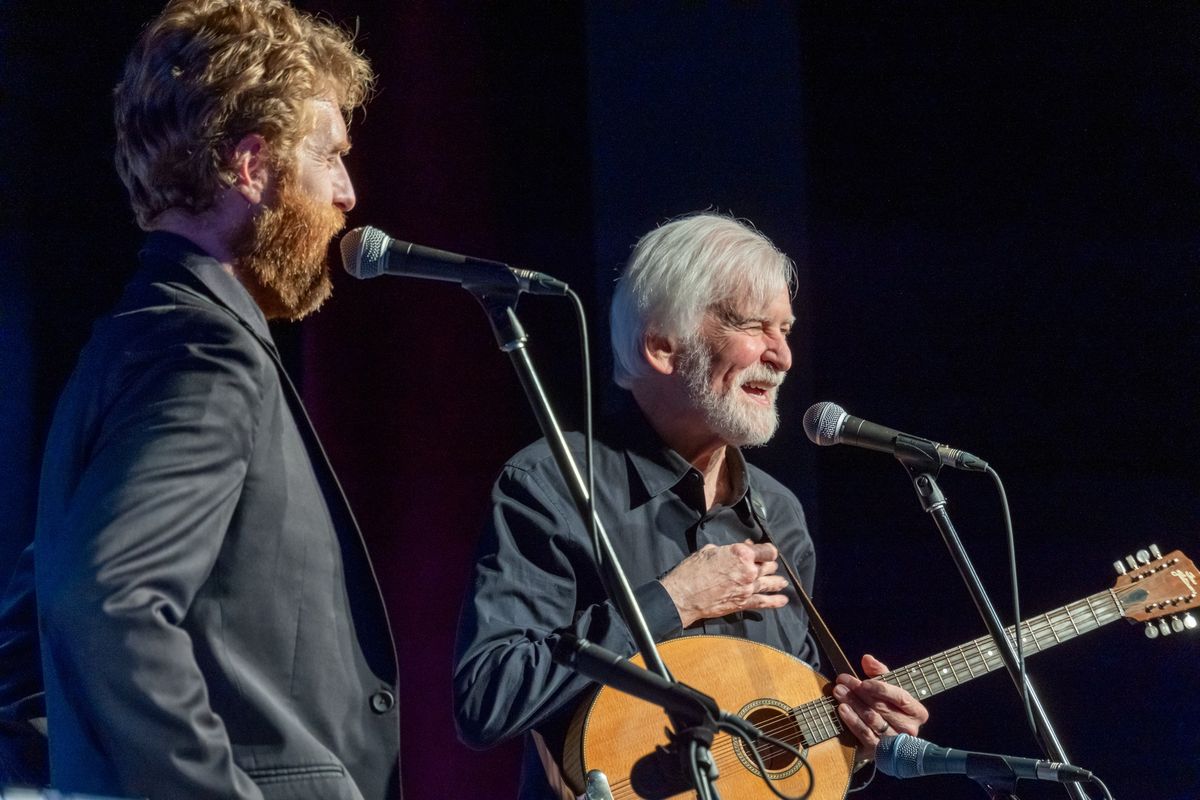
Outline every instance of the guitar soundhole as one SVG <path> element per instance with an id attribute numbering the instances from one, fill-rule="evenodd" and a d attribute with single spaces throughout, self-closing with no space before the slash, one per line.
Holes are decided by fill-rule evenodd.
<path id="1" fill-rule="evenodd" d="M 782 740 L 803 752 L 804 748 L 801 733 L 788 706 L 780 701 L 771 699 L 758 699 L 741 709 L 740 714 L 761 730 L 775 738 Z M 801 765 L 792 753 L 767 742 L 760 742 L 757 748 L 769 775 L 773 779 L 788 777 L 796 772 Z M 739 759 L 746 768 L 755 774 L 761 774 L 741 740 L 735 740 L 735 749 Z"/>

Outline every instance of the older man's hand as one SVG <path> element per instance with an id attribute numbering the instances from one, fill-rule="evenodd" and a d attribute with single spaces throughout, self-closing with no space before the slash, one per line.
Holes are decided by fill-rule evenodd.
<path id="1" fill-rule="evenodd" d="M 751 609 L 779 608 L 787 604 L 788 598 L 780 593 L 789 583 L 776 574 L 778 551 L 772 544 L 753 544 L 748 542 L 721 546 L 709 544 L 687 558 L 662 578 L 661 582 L 673 600 L 684 628 L 701 619 L 718 618 L 728 614 Z"/>
<path id="2" fill-rule="evenodd" d="M 881 736 L 894 735 L 901 733 L 916 735 L 920 726 L 928 720 L 928 710 L 907 691 L 883 681 L 869 679 L 885 674 L 889 669 L 870 654 L 862 657 L 862 672 L 869 677 L 865 681 L 847 674 L 838 675 L 833 691 L 834 697 L 839 701 L 838 714 L 846 726 L 864 746 L 866 757 L 872 757 Z"/>

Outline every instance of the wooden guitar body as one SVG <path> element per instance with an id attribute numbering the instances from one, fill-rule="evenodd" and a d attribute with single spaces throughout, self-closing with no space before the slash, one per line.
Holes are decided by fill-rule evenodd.
<path id="1" fill-rule="evenodd" d="M 761 729 L 803 750 L 817 778 L 811 800 L 839 800 L 846 795 L 856 752 L 856 740 L 842 731 L 830 693 L 833 684 L 795 657 L 765 645 L 731 637 L 699 635 L 666 641 L 659 645 L 660 656 L 676 679 L 713 697 L 720 708 L 745 717 Z M 582 794 L 587 771 L 600 768 L 607 775 L 614 799 L 642 797 L 694 797 L 694 791 L 684 788 L 672 794 L 638 793 L 630 781 L 638 761 L 668 743 L 669 720 L 661 708 L 604 686 L 577 713 L 567 734 L 563 764 L 565 776 L 576 794 Z M 711 749 L 720 774 L 718 785 L 724 797 L 739 798 L 769 795 L 753 762 L 737 739 L 718 733 Z M 786 795 L 799 796 L 809 788 L 810 776 L 794 756 L 777 748 L 763 748 L 769 776 Z M 805 750 L 800 729 L 826 730 L 829 737 Z M 631 660 L 642 666 L 642 659 L 637 655 Z M 810 702 L 825 697 L 829 703 Z M 799 706 L 807 711 L 794 714 Z"/>
<path id="2" fill-rule="evenodd" d="M 846 795 L 856 753 L 856 739 L 844 732 L 830 693 L 832 684 L 798 659 L 766 645 L 732 637 L 700 635 L 660 643 L 661 657 L 676 679 L 714 698 L 719 708 L 747 719 L 764 732 L 801 750 L 812 769 L 812 778 L 799 759 L 781 748 L 764 742 L 761 748 L 769 777 L 783 794 L 797 797 L 813 787 L 809 800 L 839 800 Z M 561 773 L 577 797 L 584 792 L 587 773 L 594 768 L 606 773 L 614 800 L 634 798 L 685 798 L 694 796 L 671 759 L 645 760 L 668 742 L 669 719 L 660 708 L 608 687 L 603 687 L 577 710 L 566 737 Z M 1154 560 L 1147 554 L 1126 558 L 1130 566 L 1109 589 L 1021 623 L 1019 630 L 1025 653 L 1040 652 L 1122 618 L 1147 624 L 1146 633 L 1151 638 L 1200 628 L 1190 609 L 1200 607 L 1200 570 L 1178 550 L 1161 556 L 1153 545 Z M 984 636 L 892 671 L 876 679 L 898 685 L 920 701 L 1003 667 L 1004 661 L 994 639 Z M 711 750 L 719 772 L 718 787 L 725 798 L 774 798 L 741 742 L 725 734 L 717 734 Z M 1018 628 L 1012 625 L 1005 633 L 1015 643 Z M 630 660 L 644 667 L 640 655 Z M 675 772 L 674 780 L 658 778 Z"/>

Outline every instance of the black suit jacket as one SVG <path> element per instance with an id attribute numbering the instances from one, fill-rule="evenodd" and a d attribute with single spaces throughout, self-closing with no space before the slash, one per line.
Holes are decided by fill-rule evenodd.
<path id="1" fill-rule="evenodd" d="M 49 783 L 45 729 L 45 711 L 40 656 L 37 634 L 36 605 L 34 590 L 33 549 L 31 543 L 20 555 L 4 595 L 0 600 L 0 786 L 9 785 L 41 786 Z"/>
<path id="2" fill-rule="evenodd" d="M 396 666 L 386 616 L 360 534 L 292 385 L 281 367 L 263 315 L 239 282 L 183 238 L 159 233 L 148 237 L 139 271 L 113 313 L 98 323 L 58 406 L 44 459 L 34 551 L 53 783 L 60 790 L 157 798 L 389 798 L 399 795 Z"/>

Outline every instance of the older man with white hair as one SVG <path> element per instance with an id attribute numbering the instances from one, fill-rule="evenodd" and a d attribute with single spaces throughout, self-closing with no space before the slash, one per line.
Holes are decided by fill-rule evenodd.
<path id="1" fill-rule="evenodd" d="M 816 562 L 801 503 L 787 488 L 745 460 L 740 448 L 765 444 L 777 429 L 776 395 L 793 359 L 787 339 L 793 327 L 794 264 L 765 237 L 747 224 L 721 214 L 695 214 L 669 222 L 640 239 L 619 281 L 611 310 L 615 382 L 632 394 L 632 407 L 602 423 L 595 444 L 596 504 L 656 641 L 701 633 L 739 637 L 775 647 L 815 666 L 819 660 L 805 609 L 778 568 L 781 555 L 788 560 L 810 591 Z M 484 747 L 521 733 L 536 733 L 527 743 L 521 798 L 563 797 L 552 763 L 560 763 L 567 726 L 590 682 L 552 659 L 553 646 L 567 633 L 627 656 L 636 650 L 631 633 L 606 596 L 584 525 L 544 439 L 521 451 L 507 462 L 493 490 L 492 507 L 461 618 L 454 681 L 459 735 L 471 746 Z M 843 674 L 833 689 L 843 724 L 869 749 L 887 732 L 915 733 L 928 716 L 923 706 L 900 688 Z M 863 656 L 864 673 L 880 676 L 887 669 L 871 656 Z M 577 458 L 583 456 L 584 438 L 573 434 L 568 441 Z"/>

